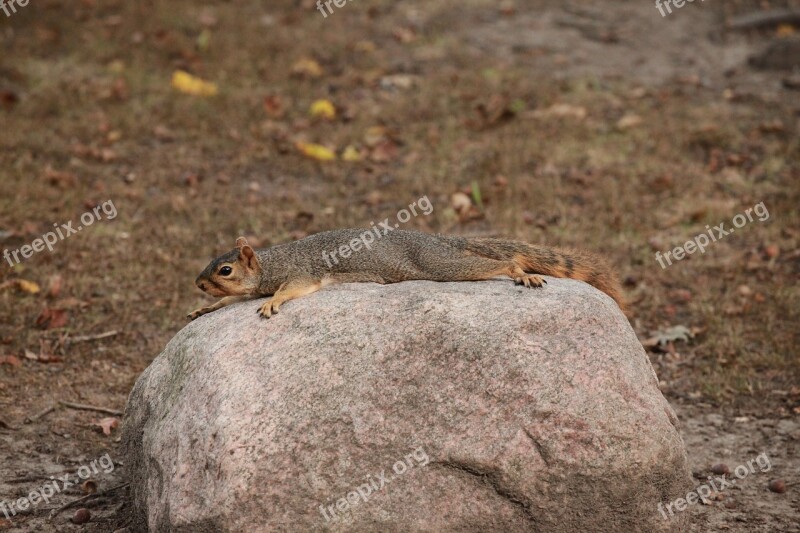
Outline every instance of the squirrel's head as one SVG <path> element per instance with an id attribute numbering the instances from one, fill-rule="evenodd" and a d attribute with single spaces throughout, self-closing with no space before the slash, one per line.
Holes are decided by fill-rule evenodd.
<path id="1" fill-rule="evenodd" d="M 251 294 L 259 287 L 261 272 L 261 268 L 253 249 L 244 238 L 237 238 L 235 249 L 213 260 L 196 279 L 196 285 L 205 292 L 213 296 L 219 297 Z"/>

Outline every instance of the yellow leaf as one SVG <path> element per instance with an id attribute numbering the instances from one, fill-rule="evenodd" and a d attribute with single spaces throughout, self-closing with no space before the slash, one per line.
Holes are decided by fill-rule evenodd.
<path id="1" fill-rule="evenodd" d="M 296 145 L 297 149 L 306 156 L 321 161 L 327 161 L 334 160 L 337 158 L 336 153 L 324 146 L 317 144 L 311 143 L 297 142 Z"/>
<path id="2" fill-rule="evenodd" d="M 362 154 L 360 153 L 358 149 L 351 145 L 350 145 L 345 148 L 341 158 L 345 161 L 353 162 L 357 161 L 361 161 L 363 158 Z"/>
<path id="3" fill-rule="evenodd" d="M 794 27 L 790 24 L 783 23 L 785 24 L 781 24 L 777 27 L 776 34 L 779 37 L 785 37 L 793 35 L 796 31 Z"/>
<path id="4" fill-rule="evenodd" d="M 292 74 L 298 76 L 306 76 L 312 78 L 317 78 L 323 74 L 322 68 L 316 60 L 307 58 L 303 58 L 296 62 L 292 67 Z"/>
<path id="5" fill-rule="evenodd" d="M 23 291 L 30 294 L 36 294 L 40 292 L 40 287 L 37 283 L 23 279 L 19 279 L 17 282 L 19 288 Z"/>
<path id="6" fill-rule="evenodd" d="M 213 96 L 217 94 L 217 86 L 213 83 L 205 81 L 184 71 L 179 70 L 174 72 L 171 82 L 172 87 L 181 92 L 192 95 L 203 96 Z"/>
<path id="7" fill-rule="evenodd" d="M 336 115 L 336 109 L 331 101 L 324 99 L 321 99 L 314 101 L 310 107 L 309 113 L 314 117 L 321 117 L 328 120 L 334 119 Z"/>

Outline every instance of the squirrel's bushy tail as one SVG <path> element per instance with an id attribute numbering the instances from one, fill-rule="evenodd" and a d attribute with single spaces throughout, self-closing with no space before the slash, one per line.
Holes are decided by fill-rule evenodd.
<path id="1" fill-rule="evenodd" d="M 477 255 L 497 260 L 513 261 L 526 272 L 562 278 L 569 278 L 585 281 L 613 298 L 621 309 L 625 309 L 621 288 L 617 279 L 607 262 L 602 258 L 587 252 L 538 246 L 518 241 L 490 238 L 467 238 L 466 250 Z"/>

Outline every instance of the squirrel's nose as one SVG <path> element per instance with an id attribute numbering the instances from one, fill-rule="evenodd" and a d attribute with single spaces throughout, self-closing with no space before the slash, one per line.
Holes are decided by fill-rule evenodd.
<path id="1" fill-rule="evenodd" d="M 196 280 L 196 284 L 201 290 L 205 291 L 205 286 L 201 278 L 197 278 Z"/>

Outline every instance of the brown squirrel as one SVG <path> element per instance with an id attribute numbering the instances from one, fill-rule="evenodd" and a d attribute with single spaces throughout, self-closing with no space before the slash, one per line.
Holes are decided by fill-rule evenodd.
<path id="1" fill-rule="evenodd" d="M 435 235 L 414 231 L 398 230 L 389 226 L 382 229 L 342 229 L 318 233 L 294 242 L 255 251 L 242 236 L 237 240 L 235 249 L 213 260 L 196 279 L 196 285 L 206 293 L 223 298 L 214 304 L 194 311 L 187 316 L 193 319 L 233 303 L 273 295 L 258 311 L 262 317 L 269 318 L 287 301 L 310 294 L 329 284 L 356 282 L 394 283 L 411 280 L 452 281 L 478 281 L 506 275 L 527 287 L 541 287 L 546 282 L 539 274 L 585 281 L 609 295 L 623 308 L 620 285 L 605 261 L 589 253 L 543 247 L 512 240 Z"/>

